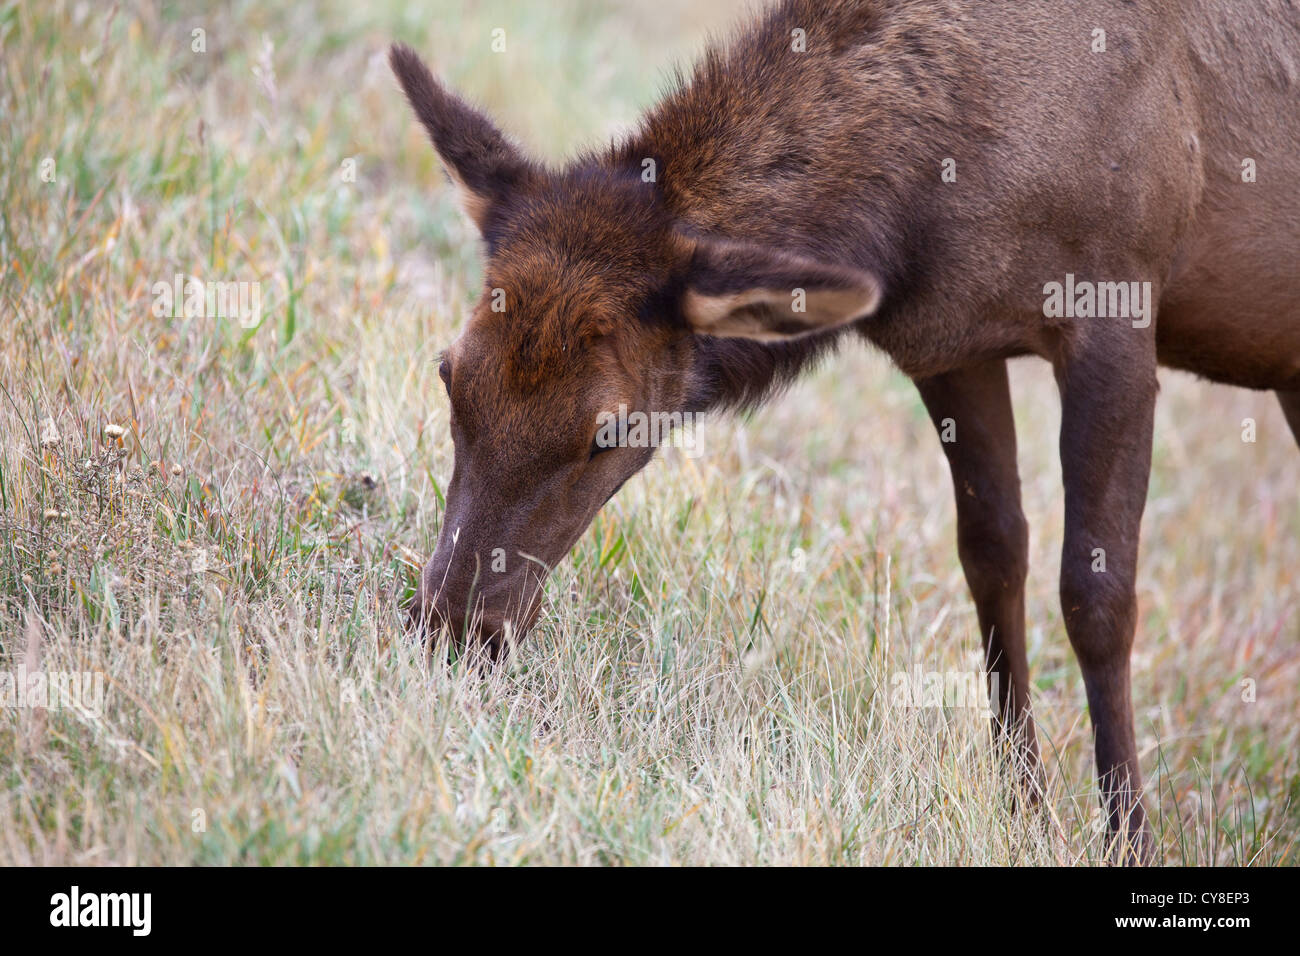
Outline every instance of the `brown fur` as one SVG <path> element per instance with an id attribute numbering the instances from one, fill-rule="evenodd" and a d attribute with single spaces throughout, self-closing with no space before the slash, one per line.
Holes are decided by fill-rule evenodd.
<path id="1" fill-rule="evenodd" d="M 1029 706 L 1023 630 L 1027 531 L 1021 508 L 1005 359 L 1033 353 L 1053 363 L 1060 384 L 1067 526 L 1060 585 L 1066 625 L 1084 675 L 1111 828 L 1140 853 L 1150 848 L 1132 725 L 1128 663 L 1136 622 L 1134 576 L 1149 464 L 1157 361 L 1244 387 L 1275 389 L 1300 438 L 1300 125 L 1300 14 L 1291 0 L 1179 0 L 1004 3 L 943 0 L 785 0 L 700 62 L 624 141 L 553 172 L 528 161 L 486 118 L 440 87 L 412 51 L 395 46 L 391 63 L 489 246 L 485 296 L 445 362 L 456 454 L 444 528 L 412 611 L 417 622 L 441 621 L 498 649 L 508 628 L 520 637 L 538 614 L 541 581 L 617 488 L 651 458 L 653 449 L 592 447 L 598 414 L 619 406 L 668 412 L 744 406 L 766 398 L 855 327 L 915 380 L 936 424 L 952 418 L 959 438 L 944 445 L 958 493 L 958 551 L 976 603 L 990 670 L 999 677 L 1000 724 L 1032 789 L 1042 774 Z M 1122 319 L 1046 318 L 1043 287 L 1071 273 L 1081 281 L 1151 282 L 1155 317 L 1146 329 Z M 1258 162 L 1259 182 L 1241 182 L 1243 158 Z M 505 574 L 487 570 L 496 548 L 509 556 Z M 1107 31 L 1107 52 L 1091 51 L 1093 28 Z M 957 160 L 957 182 L 940 180 L 945 158 Z M 793 29 L 806 30 L 806 52 L 792 50 Z M 1091 570 L 1096 548 L 1106 551 L 1107 572 Z M 505 313 L 491 311 L 494 289 L 504 294 Z M 655 181 L 642 181 L 645 160 L 655 161 Z"/>

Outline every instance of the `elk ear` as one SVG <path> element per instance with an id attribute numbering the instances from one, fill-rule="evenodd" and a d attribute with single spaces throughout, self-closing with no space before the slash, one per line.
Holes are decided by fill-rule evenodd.
<path id="1" fill-rule="evenodd" d="M 485 231 L 495 206 L 509 193 L 521 188 L 533 174 L 534 167 L 485 115 L 442 86 L 416 53 L 404 44 L 391 46 L 389 61 L 415 114 L 425 128 L 448 174 L 459 191 L 462 206 L 481 232 Z"/>
<path id="2" fill-rule="evenodd" d="M 717 240 L 696 240 L 681 305 L 683 315 L 694 332 L 717 337 L 736 337 L 764 341 L 777 341 L 837 328 L 876 312 L 882 293 L 881 281 L 870 272 L 820 263 L 803 257 L 760 246 Z"/>

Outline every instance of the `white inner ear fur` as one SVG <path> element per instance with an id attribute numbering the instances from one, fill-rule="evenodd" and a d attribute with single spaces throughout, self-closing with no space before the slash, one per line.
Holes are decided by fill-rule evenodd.
<path id="1" fill-rule="evenodd" d="M 843 325 L 872 314 L 879 304 L 881 290 L 873 283 L 861 287 L 807 290 L 805 297 L 805 311 L 795 312 L 793 290 L 753 289 L 732 293 L 709 295 L 688 289 L 683 298 L 683 311 L 696 333 L 722 337 L 739 337 L 772 342 L 821 331 Z M 794 333 L 770 325 L 773 316 L 803 325 L 807 328 Z"/>

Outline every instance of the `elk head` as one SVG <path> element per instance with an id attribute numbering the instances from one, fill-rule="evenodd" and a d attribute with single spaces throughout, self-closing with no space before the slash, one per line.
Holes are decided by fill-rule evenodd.
<path id="1" fill-rule="evenodd" d="M 498 653 L 508 637 L 521 638 L 538 616 L 543 581 L 617 490 L 652 458 L 655 448 L 598 440 L 602 422 L 622 407 L 648 415 L 699 411 L 728 401 L 722 385 L 765 370 L 771 378 L 780 342 L 838 329 L 875 311 L 881 284 L 871 273 L 819 263 L 769 247 L 695 233 L 669 209 L 655 183 L 643 181 L 639 170 L 591 160 L 554 173 L 527 159 L 488 118 L 445 89 L 412 50 L 400 45 L 391 49 L 390 64 L 486 245 L 485 288 L 460 337 L 444 351 L 438 371 L 450 400 L 454 463 L 440 535 L 410 610 L 417 628 L 447 626 L 453 637 Z"/>

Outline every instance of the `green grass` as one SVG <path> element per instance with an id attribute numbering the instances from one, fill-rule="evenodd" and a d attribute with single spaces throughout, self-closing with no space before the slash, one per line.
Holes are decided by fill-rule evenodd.
<path id="1" fill-rule="evenodd" d="M 911 385 L 881 359 L 853 346 L 779 402 L 741 421 L 710 421 L 700 460 L 669 451 L 612 501 L 551 580 L 543 623 L 512 662 L 485 677 L 425 656 L 402 636 L 399 607 L 435 537 L 452 453 L 434 357 L 457 333 L 479 278 L 476 244 L 382 60 L 389 41 L 408 41 L 536 152 L 555 160 L 627 127 L 661 87 L 665 71 L 741 8 L 725 3 L 369 4 L 329 0 L 294 13 L 256 5 L 129 5 L 0 3 L 0 670 L 102 672 L 107 683 L 102 713 L 0 707 L 0 863 L 1094 863 L 1104 858 L 1084 696 L 1055 599 L 1062 516 L 1052 377 L 1035 363 L 1014 366 L 1026 511 L 1031 520 L 1030 659 L 1051 791 L 1044 814 L 1017 813 L 983 718 L 972 708 L 904 708 L 890 700 L 891 677 L 901 671 L 972 673 L 980 664 L 975 616 L 955 556 L 951 491 L 941 453 Z M 1164 374 L 1140 579 L 1141 625 L 1134 675 L 1139 742 L 1163 858 L 1169 863 L 1292 864 L 1300 838 L 1300 619 L 1297 449 L 1273 400 Z M 178 274 L 262 284 L 262 324 L 154 316 L 152 288 Z M 507 53 L 489 51 L 494 27 L 507 29 Z M 1259 441 L 1241 443 L 1244 417 L 1257 419 Z M 190 51 L 196 27 L 206 30 L 207 53 Z"/>

